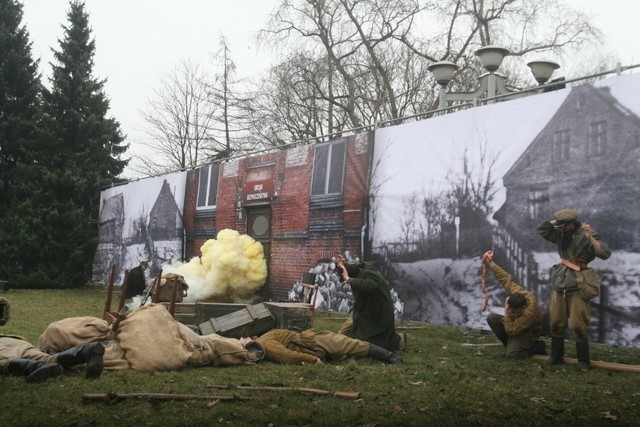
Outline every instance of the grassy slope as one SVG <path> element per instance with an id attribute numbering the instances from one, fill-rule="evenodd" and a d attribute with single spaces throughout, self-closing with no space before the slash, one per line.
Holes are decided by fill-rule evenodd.
<path id="1" fill-rule="evenodd" d="M 82 372 L 73 372 L 41 384 L 26 384 L 23 378 L 0 377 L 0 426 L 41 425 L 100 425 L 248 425 L 362 425 L 366 426 L 425 425 L 609 425 L 636 425 L 640 419 L 640 374 L 611 372 L 599 369 L 583 372 L 569 367 L 549 368 L 531 360 L 513 361 L 503 359 L 500 347 L 465 347 L 461 345 L 465 340 L 459 329 L 445 326 L 411 324 L 409 344 L 404 364 L 391 366 L 368 360 L 349 360 L 318 366 L 284 366 L 268 363 L 251 366 L 187 369 L 177 372 L 142 373 L 133 371 L 105 372 L 98 380 L 86 381 Z M 72 316 L 101 316 L 106 293 L 96 289 L 80 290 L 13 290 L 1 295 L 12 301 L 12 319 L 0 330 L 5 333 L 17 333 L 34 342 L 50 322 Z M 179 401 L 167 402 L 132 400 L 114 404 L 81 402 L 82 393 L 139 392 L 251 396 L 255 400 L 240 402 Z M 356 400 L 291 392 L 235 391 L 206 389 L 206 384 L 259 385 L 277 385 L 291 387 L 308 387 L 337 391 L 357 391 L 363 393 L 361 399 Z M 316 328 L 338 331 L 340 320 L 318 313 Z M 619 362 L 640 364 L 640 351 L 633 349 L 621 349 Z M 607 347 L 592 345 L 593 359 L 611 361 Z M 494 342 L 493 337 L 479 337 L 476 342 Z M 573 355 L 573 344 L 568 342 L 568 357 Z"/>

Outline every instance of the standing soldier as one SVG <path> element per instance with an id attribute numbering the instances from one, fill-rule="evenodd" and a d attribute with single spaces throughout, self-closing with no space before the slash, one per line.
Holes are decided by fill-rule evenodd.
<path id="1" fill-rule="evenodd" d="M 146 261 L 142 261 L 138 266 L 131 269 L 128 273 L 126 280 L 126 298 L 132 298 L 139 295 L 142 295 L 146 286 L 145 272 L 150 264 Z"/>
<path id="2" fill-rule="evenodd" d="M 590 300 L 599 294 L 599 281 L 594 269 L 587 267 L 595 258 L 608 259 L 611 255 L 611 250 L 600 238 L 597 232 L 587 224 L 578 222 L 578 211 L 571 209 L 564 209 L 554 213 L 554 219 L 545 221 L 538 226 L 538 232 L 544 239 L 556 244 L 560 258 L 560 263 L 554 266 L 551 272 L 551 278 L 553 289 L 549 305 L 552 341 L 550 364 L 564 364 L 564 333 L 567 327 L 571 328 L 575 335 L 578 366 L 582 368 L 588 367 L 590 363 L 588 333 L 588 325 L 591 313 Z"/>

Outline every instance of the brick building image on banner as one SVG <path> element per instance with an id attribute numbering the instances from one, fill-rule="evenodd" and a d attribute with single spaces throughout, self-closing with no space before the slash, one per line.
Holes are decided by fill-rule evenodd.
<path id="1" fill-rule="evenodd" d="M 320 262 L 328 261 L 337 254 L 349 253 L 361 259 L 366 238 L 368 184 L 373 131 L 330 141 L 300 146 L 281 151 L 206 165 L 187 173 L 184 219 L 186 241 L 184 259 L 201 256 L 200 247 L 209 239 L 214 239 L 220 230 L 231 229 L 250 236 L 263 245 L 268 271 L 267 282 L 260 295 L 264 300 L 285 300 L 292 285 L 301 279 L 302 275 Z"/>

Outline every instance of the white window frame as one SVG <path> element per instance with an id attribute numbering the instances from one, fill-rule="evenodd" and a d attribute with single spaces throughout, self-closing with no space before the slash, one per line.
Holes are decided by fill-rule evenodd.
<path id="1" fill-rule="evenodd" d="M 200 210 L 215 209 L 216 205 L 217 201 L 218 177 L 219 169 L 219 164 L 216 163 L 203 166 L 200 169 L 197 192 L 196 210 Z M 201 206 L 202 180 L 203 174 L 202 172 L 205 168 L 207 171 L 207 177 L 206 188 L 204 196 L 204 202 Z M 211 191 L 215 191 L 215 199 L 216 203 L 212 205 L 207 204 L 210 198 Z M 212 171 L 215 166 L 215 188 L 210 188 L 212 187 L 211 183 Z"/>
<path id="2" fill-rule="evenodd" d="M 343 194 L 344 188 L 344 179 L 346 162 L 347 148 L 347 140 L 345 137 L 344 139 L 316 145 L 315 150 L 319 148 L 328 147 L 328 151 L 326 161 L 326 172 L 323 178 L 324 180 L 324 189 L 322 193 L 318 194 L 313 194 L 316 175 L 317 158 L 314 154 L 314 159 L 311 183 L 311 197 L 322 197 Z M 334 147 L 338 146 L 340 144 L 343 148 L 342 170 L 340 172 L 340 190 L 337 192 L 329 192 L 330 177 L 332 176 L 332 172 L 331 167 L 334 154 Z"/>

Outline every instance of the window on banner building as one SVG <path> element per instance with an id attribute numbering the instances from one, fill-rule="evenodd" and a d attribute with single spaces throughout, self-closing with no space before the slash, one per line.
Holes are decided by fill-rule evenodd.
<path id="1" fill-rule="evenodd" d="M 604 154 L 607 142 L 606 125 L 605 121 L 598 121 L 590 124 L 589 137 L 589 154 L 595 156 L 600 156 Z"/>
<path id="2" fill-rule="evenodd" d="M 217 194 L 218 178 L 219 164 L 212 164 L 200 167 L 197 205 L 197 209 L 211 209 L 215 208 Z"/>
<path id="3" fill-rule="evenodd" d="M 549 199 L 548 188 L 544 188 L 540 189 L 532 189 L 529 191 L 528 202 L 529 215 L 530 219 L 538 219 L 542 217 L 547 212 L 549 203 Z"/>
<path id="4" fill-rule="evenodd" d="M 568 129 L 558 131 L 553 134 L 553 162 L 559 162 L 569 160 L 570 156 L 570 135 Z"/>
<path id="5" fill-rule="evenodd" d="M 312 181 L 311 196 L 337 195 L 342 193 L 343 189 L 343 181 L 345 161 L 346 145 L 346 138 L 340 141 L 316 145 L 315 150 Z"/>

